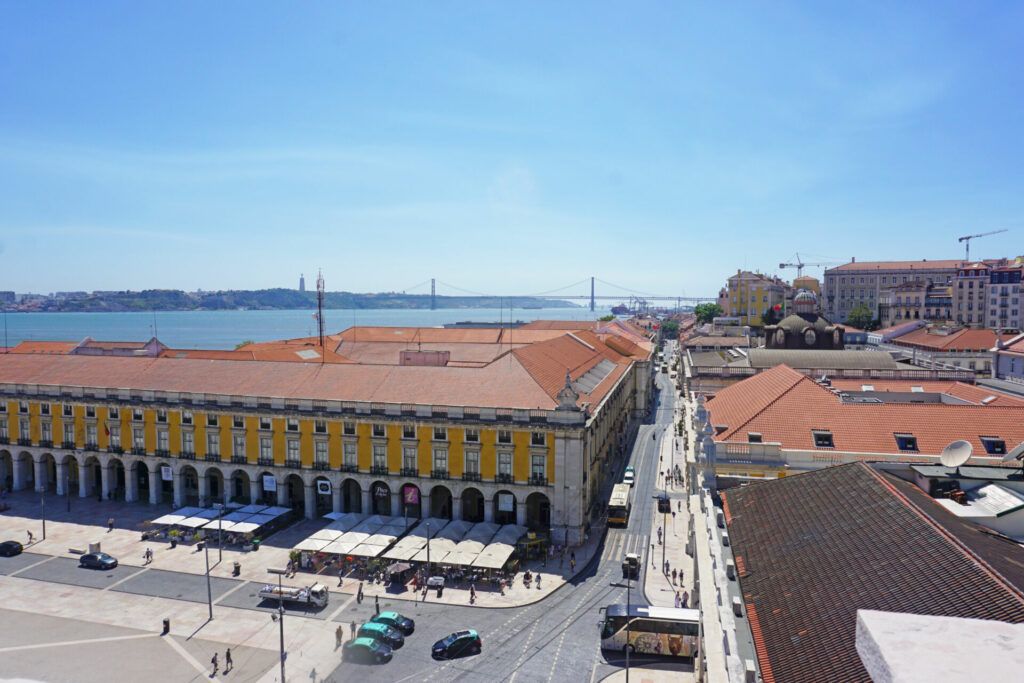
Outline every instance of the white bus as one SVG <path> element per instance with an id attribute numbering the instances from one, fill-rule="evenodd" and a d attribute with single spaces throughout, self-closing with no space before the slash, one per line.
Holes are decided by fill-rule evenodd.
<path id="1" fill-rule="evenodd" d="M 693 658 L 698 652 L 700 611 L 696 609 L 683 609 L 636 605 L 630 605 L 628 614 L 626 605 L 614 604 L 604 608 L 604 618 L 601 623 L 601 648 L 612 651 L 625 652 L 628 646 L 630 655 L 634 653 L 677 656 Z"/>
<path id="2" fill-rule="evenodd" d="M 608 525 L 618 524 L 624 526 L 628 524 L 631 505 L 630 501 L 631 495 L 631 486 L 627 483 L 614 484 L 608 507 Z"/>

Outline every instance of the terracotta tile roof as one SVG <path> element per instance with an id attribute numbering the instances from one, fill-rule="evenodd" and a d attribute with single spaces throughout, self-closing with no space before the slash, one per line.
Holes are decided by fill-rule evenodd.
<path id="1" fill-rule="evenodd" d="M 1000 456 L 987 456 L 981 436 L 1002 438 L 1008 449 L 1024 441 L 1024 407 L 1016 405 L 954 405 L 939 403 L 844 403 L 837 394 L 786 366 L 776 367 L 722 389 L 707 404 L 712 425 L 727 427 L 715 440 L 747 442 L 747 432 L 761 433 L 764 442 L 781 443 L 783 449 L 798 449 L 830 454 L 834 452 L 869 454 L 876 459 L 910 456 L 920 462 L 925 456 L 934 458 L 952 441 L 963 439 L 972 443 L 975 455 L 971 462 L 993 464 L 1000 462 Z M 919 451 L 913 452 L 900 451 L 895 440 L 895 433 L 915 435 Z M 827 430 L 833 434 L 834 448 L 817 448 L 814 443 L 813 430 Z"/>
<path id="2" fill-rule="evenodd" d="M 251 351 L 229 350 L 191 349 L 169 349 L 161 350 L 159 356 L 166 358 L 175 358 L 179 359 L 184 358 L 214 360 L 230 360 L 247 361 L 256 360 Z"/>
<path id="3" fill-rule="evenodd" d="M 994 330 L 966 328 L 958 330 L 946 335 L 931 333 L 928 328 L 920 328 L 894 338 L 889 342 L 895 345 L 920 348 L 928 350 L 957 351 L 988 351 L 996 345 L 997 336 Z M 997 337 L 1005 342 L 1014 339 L 1016 335 L 1004 334 Z"/>
<path id="4" fill-rule="evenodd" d="M 741 589 L 765 683 L 798 682 L 870 682 L 855 646 L 857 609 L 868 609 L 1024 623 L 1024 595 L 1021 591 L 1024 548 L 969 529 L 949 513 L 861 463 L 852 463 L 776 480 L 755 483 L 723 492 L 723 503 Z"/>
<path id="5" fill-rule="evenodd" d="M 570 330 L 592 329 L 598 326 L 598 321 L 575 321 L 553 320 L 535 320 L 527 323 L 519 328 L 525 330 Z"/>
<path id="6" fill-rule="evenodd" d="M 945 394 L 976 405 L 982 405 L 982 401 L 990 397 L 996 397 L 987 403 L 990 405 L 1017 405 L 1024 406 L 1024 400 L 999 391 L 951 380 L 939 381 L 895 380 L 849 379 L 831 379 L 831 385 L 834 389 L 854 393 L 862 393 L 864 385 L 870 385 L 873 392 L 912 393 L 913 388 L 918 387 L 925 393 L 934 393 Z"/>
<path id="7" fill-rule="evenodd" d="M 81 347 L 103 349 L 126 349 L 130 350 L 139 349 L 143 349 L 149 343 L 144 341 L 140 342 L 134 341 L 111 341 L 89 340 L 81 343 Z"/>
<path id="8" fill-rule="evenodd" d="M 10 353 L 27 354 L 69 354 L 78 344 L 78 342 L 56 341 L 23 341 L 10 349 Z"/>
<path id="9" fill-rule="evenodd" d="M 909 261 L 883 261 L 879 262 L 863 261 L 850 262 L 836 267 L 827 269 L 825 273 L 841 271 L 884 270 L 911 270 L 930 271 L 946 269 L 958 269 L 962 261 L 955 260 L 931 260 Z"/>

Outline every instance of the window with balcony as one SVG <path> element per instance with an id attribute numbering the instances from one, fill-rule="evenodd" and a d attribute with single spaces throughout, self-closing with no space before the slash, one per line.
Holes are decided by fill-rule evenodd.
<path id="1" fill-rule="evenodd" d="M 356 433 L 356 427 L 355 423 L 349 422 L 345 422 L 343 425 L 343 435 L 354 436 Z"/>
<path id="2" fill-rule="evenodd" d="M 498 474 L 512 476 L 512 453 L 498 453 Z"/>
<path id="3" fill-rule="evenodd" d="M 469 443 L 479 443 L 480 439 L 479 430 L 477 429 L 466 429 L 465 434 L 465 441 Z"/>
<path id="4" fill-rule="evenodd" d="M 286 457 L 289 462 L 294 462 L 300 459 L 299 439 L 287 439 L 287 446 Z"/>
<path id="5" fill-rule="evenodd" d="M 546 456 L 540 455 L 533 455 L 531 459 L 531 477 L 534 481 L 546 479 Z"/>
<path id="6" fill-rule="evenodd" d="M 236 457 L 245 457 L 246 453 L 246 439 L 244 434 L 236 434 L 233 438 L 233 446 L 232 455 Z"/>
<path id="7" fill-rule="evenodd" d="M 418 469 L 417 456 L 417 448 L 414 446 L 407 446 L 403 448 L 403 453 L 402 468 L 407 473 L 414 472 Z"/>
<path id="8" fill-rule="evenodd" d="M 469 474 L 479 475 L 480 471 L 480 452 L 476 450 L 467 450 L 465 453 L 465 462 L 464 471 Z"/>
<path id="9" fill-rule="evenodd" d="M 286 424 L 286 430 L 290 432 L 299 432 L 299 422 L 297 418 L 288 418 Z"/>
<path id="10" fill-rule="evenodd" d="M 440 473 L 448 473 L 448 449 L 444 448 L 433 448 L 433 471 Z"/>
<path id="11" fill-rule="evenodd" d="M 327 441 L 319 440 L 314 443 L 315 451 L 314 449 L 315 462 L 319 465 L 323 466 L 328 464 L 328 446 Z"/>
<path id="12" fill-rule="evenodd" d="M 447 429 L 444 427 L 433 427 L 433 439 L 436 441 L 447 441 Z"/>
<path id="13" fill-rule="evenodd" d="M 86 432 L 86 446 L 90 448 L 96 448 L 97 444 L 97 427 L 93 424 L 87 425 Z"/>
<path id="14" fill-rule="evenodd" d="M 327 434 L 327 425 L 326 421 L 322 420 L 316 420 L 314 426 L 314 432 L 320 434 Z"/>
<path id="15" fill-rule="evenodd" d="M 111 447 L 116 448 L 121 447 L 121 438 L 120 427 L 116 425 L 108 427 L 109 437 L 109 443 Z"/>
<path id="16" fill-rule="evenodd" d="M 540 447 L 546 446 L 546 434 L 543 432 L 531 432 L 531 446 Z"/>
<path id="17" fill-rule="evenodd" d="M 379 471 L 386 470 L 387 466 L 386 447 L 381 444 L 375 444 L 372 449 L 372 461 L 373 467 Z"/>
<path id="18" fill-rule="evenodd" d="M 220 456 L 220 435 L 216 432 L 207 432 L 207 442 L 206 446 L 208 455 L 215 456 Z"/>
<path id="19" fill-rule="evenodd" d="M 244 428 L 244 417 L 236 415 L 232 419 L 232 426 L 236 429 L 240 429 Z"/>
<path id="20" fill-rule="evenodd" d="M 183 431 L 181 437 L 182 444 L 181 451 L 185 454 L 194 454 L 195 450 L 194 443 L 194 434 L 190 431 Z"/>
<path id="21" fill-rule="evenodd" d="M 73 406 L 70 404 L 63 404 L 62 408 L 62 412 L 63 416 L 68 417 L 73 417 Z"/>
<path id="22" fill-rule="evenodd" d="M 181 420 L 182 424 L 187 425 L 193 425 L 193 415 L 191 411 L 183 411 L 181 416 Z"/>
<path id="23" fill-rule="evenodd" d="M 144 430 L 141 428 L 134 428 L 132 434 L 133 432 L 133 448 L 138 449 L 145 449 Z"/>
<path id="24" fill-rule="evenodd" d="M 357 447 L 355 443 L 345 443 L 343 447 L 343 464 L 348 467 L 358 467 L 358 460 Z"/>
<path id="25" fill-rule="evenodd" d="M 63 440 L 66 445 L 73 445 L 75 441 L 74 430 L 74 425 L 66 423 L 63 426 Z"/>
<path id="26" fill-rule="evenodd" d="M 402 438 L 407 439 L 416 439 L 416 429 L 414 425 L 403 425 L 403 431 Z"/>
<path id="27" fill-rule="evenodd" d="M 273 456 L 272 439 L 268 437 L 262 437 L 259 441 L 259 458 L 264 461 L 268 461 L 272 460 Z"/>
<path id="28" fill-rule="evenodd" d="M 41 423 L 41 440 L 44 442 L 48 442 L 52 443 L 52 425 L 49 421 L 45 421 Z"/>
<path id="29" fill-rule="evenodd" d="M 375 438 L 382 438 L 386 436 L 385 428 L 383 424 L 372 424 L 372 436 Z"/>
<path id="30" fill-rule="evenodd" d="M 497 436 L 497 442 L 500 444 L 512 444 L 512 435 L 511 431 L 505 430 L 499 430 Z"/>

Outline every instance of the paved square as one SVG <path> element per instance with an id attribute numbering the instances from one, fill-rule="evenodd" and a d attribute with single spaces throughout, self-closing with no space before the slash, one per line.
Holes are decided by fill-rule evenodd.
<path id="1" fill-rule="evenodd" d="M 0 557 L 0 575 L 8 575 L 41 561 L 52 558 L 48 555 L 24 552 L 14 557 Z"/>
<path id="2" fill-rule="evenodd" d="M 276 613 L 278 609 L 278 600 L 262 600 L 258 595 L 259 590 L 266 584 L 258 582 L 250 582 L 243 587 L 227 596 L 216 604 L 232 607 L 265 611 L 269 613 Z M 323 608 L 308 606 L 303 606 L 296 603 L 284 602 L 286 615 L 307 617 L 319 619 L 325 619 L 350 597 L 342 594 L 331 594 L 329 604 Z"/>
<path id="3" fill-rule="evenodd" d="M 206 576 L 152 569 L 148 569 L 112 589 L 114 591 L 183 600 L 204 603 L 208 601 Z M 214 577 L 210 578 L 210 587 L 214 600 L 241 583 L 237 580 Z"/>
<path id="4" fill-rule="evenodd" d="M 135 566 L 119 565 L 111 570 L 102 570 L 79 568 L 77 559 L 62 557 L 57 557 L 52 560 L 22 572 L 17 577 L 100 589 L 108 587 L 134 573 L 138 572 L 140 568 Z"/>

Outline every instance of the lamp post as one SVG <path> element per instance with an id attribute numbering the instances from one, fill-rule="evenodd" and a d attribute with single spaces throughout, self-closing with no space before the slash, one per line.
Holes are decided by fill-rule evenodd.
<path id="1" fill-rule="evenodd" d="M 431 571 L 430 552 L 430 525 L 431 527 L 430 521 L 426 522 L 427 542 L 427 560 L 428 566 L 427 570 L 428 578 L 429 579 Z"/>
<path id="2" fill-rule="evenodd" d="M 40 492 L 41 515 L 42 529 L 42 540 L 46 540 L 46 530 L 45 507 L 45 485 Z"/>
<path id="3" fill-rule="evenodd" d="M 278 613 L 275 617 L 279 624 L 279 629 L 280 637 L 279 644 L 281 675 L 281 682 L 285 683 L 285 663 L 286 655 L 284 645 L 284 638 L 283 619 L 284 615 L 283 600 L 283 590 L 281 577 L 286 573 L 286 570 L 272 568 L 268 568 L 267 573 L 278 575 L 279 591 L 279 602 Z"/>
<path id="4" fill-rule="evenodd" d="M 630 616 L 631 608 L 631 578 L 632 572 L 630 571 L 627 575 L 627 603 L 626 626 L 626 644 L 624 648 L 625 649 L 626 667 L 626 683 L 629 681 L 629 669 L 630 665 L 629 661 L 630 647 L 630 626 L 631 620 Z"/>
<path id="5" fill-rule="evenodd" d="M 223 538 L 222 533 L 222 518 L 225 507 L 222 503 L 218 503 L 214 506 L 218 511 L 218 566 L 222 561 Z"/>
<path id="6" fill-rule="evenodd" d="M 206 578 L 208 594 L 209 621 L 213 619 L 212 604 L 212 592 L 210 574 L 209 554 L 208 550 L 209 542 L 204 533 L 204 538 L 203 545 L 205 553 L 206 574 Z"/>

